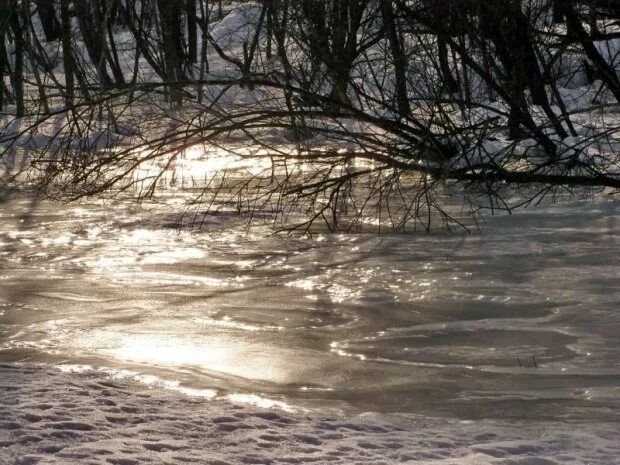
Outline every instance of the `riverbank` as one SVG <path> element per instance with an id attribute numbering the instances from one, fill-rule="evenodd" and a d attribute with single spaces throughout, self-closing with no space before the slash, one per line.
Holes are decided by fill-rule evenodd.
<path id="1" fill-rule="evenodd" d="M 519 465 L 594 464 L 620 464 L 620 444 L 614 425 L 529 422 L 520 424 L 506 422 L 443 420 L 369 414 L 352 417 L 323 417 L 317 414 L 293 413 L 182 395 L 154 386 L 148 386 L 123 379 L 113 379 L 94 372 L 72 373 L 29 365 L 2 364 L 0 370 L 0 464 L 103 464 L 126 465 L 153 463 L 160 464 L 268 464 L 303 463 L 382 464 L 405 463 L 428 464 L 504 464 Z"/>

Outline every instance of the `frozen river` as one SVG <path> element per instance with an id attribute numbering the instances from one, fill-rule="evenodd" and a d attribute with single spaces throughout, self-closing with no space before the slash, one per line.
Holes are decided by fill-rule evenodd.
<path id="1" fill-rule="evenodd" d="M 234 216 L 208 215 L 201 230 L 175 226 L 178 210 L 173 196 L 163 203 L 95 202 L 69 205 L 18 198 L 2 205 L 0 212 L 0 362 L 24 362 L 56 365 L 68 372 L 90 367 L 113 376 L 118 374 L 195 395 L 284 408 L 357 414 L 363 412 L 404 413 L 453 418 L 617 422 L 620 417 L 620 203 L 607 198 L 591 203 L 575 201 L 491 218 L 473 235 L 358 234 L 299 236 L 272 235 L 259 227 L 248 232 Z"/>

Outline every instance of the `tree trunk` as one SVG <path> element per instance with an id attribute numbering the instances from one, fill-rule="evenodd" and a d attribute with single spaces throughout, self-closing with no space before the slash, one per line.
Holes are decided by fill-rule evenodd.
<path id="1" fill-rule="evenodd" d="M 564 4 L 566 0 L 553 0 L 552 7 L 552 13 L 553 23 L 557 24 L 565 22 L 564 9 Z"/>
<path id="2" fill-rule="evenodd" d="M 76 14 L 81 34 L 89 56 L 92 63 L 95 68 L 100 84 L 105 88 L 111 87 L 112 81 L 107 72 L 105 51 L 106 53 L 107 47 L 105 29 L 105 18 L 99 8 L 99 1 L 87 0 L 73 0 L 76 7 Z"/>
<path id="3" fill-rule="evenodd" d="M 13 83 L 17 117 L 23 117 L 25 113 L 24 100 L 24 39 L 23 32 L 25 21 L 16 1 L 13 1 L 13 10 L 11 14 L 11 27 L 14 38 L 14 58 Z"/>
<path id="4" fill-rule="evenodd" d="M 0 0 L 0 110 L 3 109 L 5 100 L 4 97 L 5 93 L 4 76 L 10 73 L 10 69 L 6 47 L 6 43 L 5 39 L 8 34 L 10 26 L 10 21 L 12 10 L 11 0 Z"/>
<path id="5" fill-rule="evenodd" d="M 446 92 L 451 94 L 459 92 L 459 85 L 455 78 L 454 78 L 450 67 L 448 55 L 448 48 L 445 33 L 438 33 L 437 37 L 438 55 L 442 81 L 442 85 Z"/>
<path id="6" fill-rule="evenodd" d="M 272 56 L 272 51 L 273 29 L 273 19 L 274 13 L 273 11 L 275 7 L 273 0 L 265 0 L 268 5 L 266 32 L 267 43 L 266 46 L 266 59 L 270 60 Z"/>
<path id="7" fill-rule="evenodd" d="M 389 42 L 393 62 L 395 78 L 395 89 L 397 106 L 399 114 L 404 117 L 410 114 L 410 108 L 407 92 L 406 71 L 407 62 L 398 34 L 393 6 L 391 0 L 382 0 L 382 13 L 384 25 Z"/>
<path id="8" fill-rule="evenodd" d="M 165 65 L 166 80 L 169 82 L 169 91 L 171 104 L 175 106 L 180 106 L 182 99 L 182 86 L 178 82 L 184 79 L 181 56 L 183 50 L 183 46 L 181 26 L 181 10 L 180 6 L 176 1 L 164 0 L 158 0 L 157 3 L 160 14 Z"/>
<path id="9" fill-rule="evenodd" d="M 196 9 L 196 0 L 186 0 L 187 33 L 188 41 L 188 56 L 187 58 L 188 64 L 197 63 L 198 59 L 197 46 L 197 32 Z"/>
<path id="10" fill-rule="evenodd" d="M 201 45 L 199 77 L 199 82 L 197 88 L 197 101 L 200 105 L 203 100 L 204 89 L 203 82 L 205 74 L 209 72 L 209 65 L 207 53 L 208 41 L 209 15 L 209 11 L 208 0 L 204 0 L 206 2 L 200 1 L 200 9 L 201 19 L 200 23 L 201 35 Z"/>
<path id="11" fill-rule="evenodd" d="M 63 50 L 63 59 L 65 79 L 65 105 L 70 108 L 73 104 L 74 92 L 74 77 L 75 67 L 72 49 L 72 41 L 71 20 L 69 10 L 69 0 L 60 0 L 61 32 L 61 38 Z"/>
<path id="12" fill-rule="evenodd" d="M 588 58 L 599 71 L 602 79 L 611 91 L 618 102 L 620 102 L 620 81 L 615 71 L 606 61 L 601 55 L 594 44 L 591 38 L 584 28 L 580 18 L 575 9 L 574 1 L 571 1 L 565 8 L 565 14 L 568 34 L 571 39 L 575 39 L 580 42 Z"/>
<path id="13" fill-rule="evenodd" d="M 123 22 L 118 18 L 122 18 L 120 10 L 120 0 L 110 0 L 102 2 L 102 10 L 105 10 L 105 19 L 107 35 L 110 46 L 106 46 L 104 51 L 108 63 L 113 74 L 116 85 L 120 87 L 125 87 L 125 82 L 124 76 L 118 56 L 116 45 L 114 38 L 114 31 L 113 29 L 115 22 Z"/>
<path id="14" fill-rule="evenodd" d="M 47 42 L 55 41 L 59 39 L 61 32 L 61 27 L 56 17 L 56 13 L 54 8 L 54 4 L 52 0 L 35 0 L 35 2 L 45 37 Z"/>
<path id="15" fill-rule="evenodd" d="M 250 42 L 249 50 L 245 43 L 244 52 L 245 50 L 244 57 L 243 72 L 244 78 L 249 78 L 254 57 L 259 42 L 260 36 L 263 26 L 266 15 L 269 9 L 269 2 L 265 1 L 261 9 L 261 12 L 257 23 L 255 32 L 251 44 Z"/>

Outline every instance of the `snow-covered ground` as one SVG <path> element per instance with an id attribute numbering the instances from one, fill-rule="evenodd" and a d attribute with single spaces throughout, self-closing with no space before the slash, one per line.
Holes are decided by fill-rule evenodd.
<path id="1" fill-rule="evenodd" d="M 53 464 L 133 465 L 144 464 L 299 464 L 304 463 L 327 464 L 393 464 L 397 463 L 457 465 L 548 465 L 571 464 L 605 465 L 620 464 L 620 442 L 614 425 L 594 424 L 561 424 L 550 422 L 505 423 L 493 421 L 434 420 L 403 416 L 360 415 L 353 418 L 288 413 L 180 395 L 155 387 L 147 387 L 124 380 L 112 380 L 90 372 L 71 374 L 35 366 L 4 364 L 0 367 L 0 465 Z"/>

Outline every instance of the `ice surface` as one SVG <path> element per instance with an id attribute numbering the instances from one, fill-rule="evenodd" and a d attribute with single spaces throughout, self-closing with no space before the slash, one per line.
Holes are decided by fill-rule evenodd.
<path id="1" fill-rule="evenodd" d="M 217 214 L 180 219 L 177 194 L 140 206 L 124 201 L 64 204 L 16 199 L 3 205 L 0 228 L 0 363 L 27 360 L 32 363 L 83 364 L 157 377 L 182 389 L 213 393 L 213 397 L 288 404 L 325 412 L 401 412 L 472 419 L 583 421 L 620 421 L 619 316 L 617 309 L 619 279 L 618 264 L 609 258 L 620 254 L 618 202 L 607 198 L 591 203 L 577 201 L 490 218 L 479 235 L 383 235 L 363 234 L 271 237 L 258 225 L 248 233 L 238 215 Z"/>

